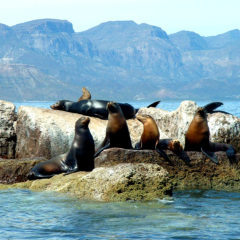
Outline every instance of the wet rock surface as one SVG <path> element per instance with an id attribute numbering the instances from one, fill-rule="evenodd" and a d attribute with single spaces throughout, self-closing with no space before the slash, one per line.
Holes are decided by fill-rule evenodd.
<path id="1" fill-rule="evenodd" d="M 191 161 L 189 167 L 180 159 L 176 155 L 169 151 L 166 152 L 171 162 L 171 165 L 155 151 L 149 150 L 142 150 L 142 151 L 122 149 L 118 148 L 104 150 L 95 160 L 95 167 L 105 167 L 128 162 L 133 163 L 148 163 L 157 164 L 162 167 L 168 172 L 170 181 L 172 184 L 174 189 L 210 189 L 232 191 L 239 191 L 240 187 L 240 154 L 236 154 L 236 163 L 230 164 L 225 152 L 216 152 L 219 162 L 218 166 L 200 152 L 187 152 L 188 155 Z"/>
<path id="2" fill-rule="evenodd" d="M 197 189 L 208 189 L 232 191 L 239 191 L 240 187 L 240 154 L 235 155 L 238 163 L 230 164 L 224 152 L 216 152 L 220 163 L 217 165 L 209 160 L 201 152 L 187 152 L 191 160 L 191 165 L 187 166 L 184 162 L 168 150 L 167 153 L 170 159 L 171 163 L 167 162 L 156 151 L 150 150 L 129 150 L 117 148 L 104 150 L 95 160 L 95 169 L 90 172 L 79 172 L 68 175 L 59 174 L 49 179 L 36 180 L 17 183 L 10 185 L 0 185 L 0 189 L 13 188 L 24 188 L 41 191 L 54 191 L 67 193 L 80 199 L 85 199 L 101 201 L 151 200 L 154 200 L 172 195 L 172 191 L 176 190 Z M 1 164 L 1 170 L 2 174 L 5 178 L 1 181 L 2 183 L 18 181 L 25 181 L 28 170 L 36 163 L 36 159 L 26 160 L 11 161 L 12 167 L 7 167 L 3 169 Z M 6 181 L 7 177 L 12 177 L 12 181 Z M 42 161 L 45 159 L 38 159 L 37 161 Z M 4 175 L 4 169 L 7 173 Z"/>
<path id="3" fill-rule="evenodd" d="M 32 167 L 36 164 L 42 161 L 46 161 L 46 159 L 44 158 L 28 158 L 24 159 L 0 159 L 0 183 L 8 184 L 27 181 L 27 175 Z"/>
<path id="4" fill-rule="evenodd" d="M 168 172 L 156 164 L 137 163 L 137 164 L 126 163 L 124 164 L 120 164 L 110 167 L 104 167 L 96 168 L 91 172 L 79 172 L 64 176 L 63 174 L 57 175 L 49 179 L 36 180 L 10 185 L 0 185 L 0 189 L 13 188 L 26 188 L 32 190 L 56 191 L 70 194 L 80 199 L 84 199 L 102 201 L 115 201 L 138 200 L 152 200 L 172 195 L 172 186 L 168 181 Z"/>

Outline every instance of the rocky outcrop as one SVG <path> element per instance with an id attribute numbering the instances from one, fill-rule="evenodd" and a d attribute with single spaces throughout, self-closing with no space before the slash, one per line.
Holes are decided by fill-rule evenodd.
<path id="1" fill-rule="evenodd" d="M 0 159 L 0 183 L 9 184 L 18 182 L 22 182 L 27 181 L 27 175 L 32 167 L 36 164 L 42 161 L 46 161 L 46 159 L 44 158 L 30 158 L 28 159 L 17 159 L 19 160 L 13 159 Z"/>
<path id="2" fill-rule="evenodd" d="M 43 109 L 31 107 L 21 106 L 18 111 L 18 118 L 16 128 L 17 141 L 16 152 L 16 158 L 37 157 L 45 157 L 49 159 L 53 157 L 68 151 L 72 142 L 74 134 L 74 126 L 77 119 L 81 117 L 81 115 L 67 112 L 47 109 Z M 160 138 L 170 138 L 179 139 L 184 146 L 185 134 L 197 108 L 198 107 L 195 102 L 189 101 L 185 101 L 174 111 L 170 112 L 155 108 L 141 108 L 137 114 L 150 114 L 156 121 L 160 131 Z M 240 151 L 240 119 L 229 114 L 217 113 L 209 114 L 208 119 L 211 136 L 210 136 L 212 141 L 217 142 L 229 143 L 233 145 L 237 151 Z M 96 147 L 101 143 L 105 136 L 107 121 L 91 117 L 91 121 L 89 126 L 95 142 Z M 131 119 L 127 121 L 133 146 L 138 142 L 142 133 L 143 126 L 137 119 Z"/>
<path id="3" fill-rule="evenodd" d="M 14 158 L 15 156 L 16 137 L 15 126 L 16 116 L 15 111 L 15 107 L 12 103 L 0 100 L 0 157 L 5 158 Z"/>
<path id="4" fill-rule="evenodd" d="M 164 168 L 168 172 L 168 176 L 172 185 L 176 190 L 195 189 L 210 189 L 232 191 L 238 191 L 240 188 L 240 154 L 236 154 L 236 163 L 230 164 L 225 152 L 216 152 L 219 161 L 218 165 L 212 162 L 208 159 L 200 152 L 187 152 L 188 155 L 191 161 L 191 165 L 187 166 L 184 162 L 171 152 L 167 151 L 168 156 L 172 164 L 170 164 L 162 158 L 159 155 L 156 151 L 148 150 L 136 151 L 138 150 L 129 150 L 117 148 L 105 150 L 95 159 L 95 167 L 109 167 L 124 163 L 130 163 L 134 164 L 137 163 L 156 164 Z"/>
<path id="5" fill-rule="evenodd" d="M 191 101 L 184 101 L 180 104 L 179 108 L 174 111 L 170 112 L 157 108 L 141 108 L 137 114 L 147 114 L 153 117 L 157 123 L 160 133 L 160 138 L 175 138 L 179 140 L 184 146 L 185 142 L 185 134 L 192 120 L 198 106 L 195 102 Z M 210 131 L 210 141 L 216 142 L 232 144 L 237 151 L 240 151 L 240 119 L 230 114 L 225 114 L 220 112 L 218 113 L 208 114 L 208 123 Z"/>
<path id="6" fill-rule="evenodd" d="M 33 190 L 55 191 L 69 194 L 80 199 L 103 201 L 149 200 L 153 200 L 172 195 L 172 191 L 176 190 L 197 189 L 210 189 L 232 191 L 238 191 L 240 187 L 240 154 L 237 154 L 236 158 L 238 162 L 234 164 L 230 164 L 224 152 L 220 152 L 216 153 L 219 159 L 219 166 L 212 162 L 199 152 L 188 152 L 192 164 L 188 166 L 174 154 L 169 151 L 167 153 L 170 159 L 171 164 L 164 160 L 156 151 L 150 150 L 129 150 L 117 148 L 105 150 L 95 159 L 95 169 L 90 172 L 79 172 L 65 176 L 62 174 L 57 175 L 49 179 L 36 180 L 23 182 L 10 185 L 0 185 L 0 189 L 13 188 L 25 188 Z M 27 172 L 27 170 L 39 161 L 43 161 L 43 159 L 27 159 L 17 161 L 7 160 L 7 167 L 0 162 L 1 173 L 0 177 L 8 175 L 13 181 L 7 181 L 10 182 L 25 180 Z M 14 173 L 10 176 L 9 172 Z"/>
<path id="7" fill-rule="evenodd" d="M 137 164 L 126 163 L 124 164 L 120 164 L 110 167 L 104 167 L 96 168 L 91 172 L 79 172 L 65 176 L 62 174 L 54 176 L 50 179 L 46 179 L 31 181 L 9 185 L 0 185 L 0 189 L 13 188 L 27 188 L 33 190 L 41 190 L 62 192 L 67 193 L 81 199 L 104 201 L 115 201 L 138 200 L 152 200 L 172 195 L 172 185 L 168 183 L 168 172 L 156 164 L 137 163 Z"/>
<path id="8" fill-rule="evenodd" d="M 18 138 L 16 149 L 16 156 L 17 158 L 42 156 L 41 157 L 51 158 L 66 152 L 69 150 L 73 140 L 75 123 L 81 116 L 80 114 L 70 113 L 62 111 L 21 106 L 18 111 L 18 120 L 17 122 L 16 131 Z M 91 117 L 91 119 L 89 127 L 94 139 L 96 147 L 102 142 L 105 136 L 107 121 Z M 133 143 L 137 142 L 142 130 L 141 123 L 135 120 L 129 120 L 128 122 Z"/>

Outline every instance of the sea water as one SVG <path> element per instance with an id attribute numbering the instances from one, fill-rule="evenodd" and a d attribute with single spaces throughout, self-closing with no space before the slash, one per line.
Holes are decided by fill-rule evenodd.
<path id="1" fill-rule="evenodd" d="M 161 200 L 157 200 L 149 202 L 133 202 L 107 203 L 86 201 L 82 201 L 63 195 L 57 193 L 43 192 L 34 192 L 27 190 L 12 189 L 14 190 L 0 190 L 0 239 L 55 239 L 59 240 L 66 239 L 185 239 L 197 239 L 201 240 L 206 239 L 212 240 L 223 239 L 240 239 L 240 193 L 235 193 L 216 191 L 203 191 L 199 190 L 176 192 L 171 199 Z"/>
<path id="2" fill-rule="evenodd" d="M 48 192 L 34 192 L 27 190 L 12 189 L 12 190 L 0 190 L 0 239 L 71 239 L 187 239 L 197 239 L 201 240 L 206 239 L 229 239 L 233 240 L 240 239 L 240 193 L 217 191 L 205 191 L 199 190 L 175 192 L 172 198 L 163 200 L 157 200 L 149 202 L 137 202 L 105 203 L 89 201 L 82 201 L 63 194 Z M 219 109 L 240 117 L 240 101 L 227 101 Z M 160 108 L 170 111 L 177 109 L 181 101 L 164 101 L 159 104 Z M 21 105 L 33 106 L 47 108 L 54 102 L 25 102 L 23 103 L 15 103 L 17 108 Z M 152 102 L 129 102 L 136 108 L 146 106 Z M 203 106 L 209 102 L 206 101 L 197 101 L 198 106 Z"/>

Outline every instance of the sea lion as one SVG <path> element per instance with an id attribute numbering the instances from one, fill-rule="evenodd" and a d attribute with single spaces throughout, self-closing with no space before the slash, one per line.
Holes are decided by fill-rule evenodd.
<path id="1" fill-rule="evenodd" d="M 132 145 L 131 141 L 128 127 L 121 108 L 119 104 L 113 102 L 109 102 L 107 105 L 108 113 L 109 111 L 108 117 L 108 121 L 106 129 L 106 134 L 104 139 L 93 157 L 97 157 L 104 149 L 111 148 L 115 147 L 128 149 L 132 149 Z"/>
<path id="2" fill-rule="evenodd" d="M 75 135 L 70 149 L 66 156 L 62 155 L 40 163 L 33 167 L 28 175 L 28 179 L 49 178 L 57 174 L 62 173 L 70 173 L 78 171 L 91 171 L 94 167 L 94 158 L 93 158 L 95 150 L 94 147 L 94 141 L 92 136 L 88 127 L 90 121 L 89 117 L 84 116 L 76 121 L 75 126 Z"/>
<path id="3" fill-rule="evenodd" d="M 143 125 L 143 132 L 141 136 L 140 142 L 139 142 L 135 145 L 135 149 L 154 149 L 165 159 L 170 163 L 171 163 L 168 157 L 164 151 L 162 150 L 170 150 L 180 157 L 181 159 L 185 161 L 185 163 L 189 164 L 190 160 L 183 150 L 183 148 L 178 140 L 166 139 L 160 139 L 160 135 L 158 127 L 154 119 L 149 115 L 139 115 L 139 113 L 136 117 Z"/>
<path id="4" fill-rule="evenodd" d="M 82 100 L 86 100 L 91 99 L 91 95 L 89 91 L 84 87 L 82 89 L 82 95 L 78 100 L 78 102 Z"/>
<path id="5" fill-rule="evenodd" d="M 214 153 L 214 152 L 219 151 L 225 151 L 231 163 L 232 162 L 233 162 L 235 158 L 235 151 L 231 144 L 216 143 L 210 142 L 209 137 L 210 137 L 210 133 L 207 120 L 207 113 L 205 108 L 203 107 L 199 107 L 196 112 L 192 121 L 185 135 L 185 151 L 200 151 L 216 164 L 218 164 L 218 160 L 217 157 Z"/>
<path id="6" fill-rule="evenodd" d="M 101 100 L 92 100 L 88 99 L 90 100 L 82 100 L 78 102 L 68 101 L 70 100 L 61 100 L 50 106 L 53 110 L 61 110 L 69 112 L 77 113 L 89 116 L 96 117 L 107 120 L 108 118 L 108 114 L 107 105 L 109 101 Z M 138 109 L 136 109 L 131 105 L 127 103 L 118 103 L 118 104 L 121 108 L 124 115 L 125 119 L 129 119 L 134 118 L 136 113 L 137 113 Z M 156 107 L 160 101 L 157 101 L 146 107 Z"/>

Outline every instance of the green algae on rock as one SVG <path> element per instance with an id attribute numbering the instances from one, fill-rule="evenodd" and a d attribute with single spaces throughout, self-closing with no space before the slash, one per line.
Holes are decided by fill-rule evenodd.
<path id="1" fill-rule="evenodd" d="M 156 164 L 149 164 L 141 163 L 135 164 L 128 163 L 124 164 L 120 164 L 112 167 L 102 167 L 94 169 L 92 172 L 79 172 L 64 176 L 63 174 L 57 175 L 49 179 L 44 179 L 12 184 L 13 185 L 0 185 L 0 189 L 13 188 L 25 188 L 38 191 L 42 190 L 49 191 L 55 191 L 69 194 L 80 199 L 103 201 L 115 201 L 138 200 L 153 200 L 166 197 L 172 195 L 172 186 L 168 181 L 168 172 L 158 165 Z"/>

